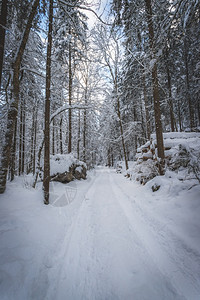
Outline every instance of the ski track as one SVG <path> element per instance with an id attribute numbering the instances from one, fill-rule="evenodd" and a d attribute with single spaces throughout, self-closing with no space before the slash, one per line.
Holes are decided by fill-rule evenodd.
<path id="1" fill-rule="evenodd" d="M 64 228 L 63 236 L 57 252 L 46 258 L 41 269 L 41 273 L 38 279 L 46 273 L 45 280 L 47 288 L 41 299 L 96 300 L 151 300 L 169 300 L 180 299 L 196 300 L 200 299 L 200 259 L 197 253 L 191 249 L 162 223 L 150 215 L 137 203 L 133 188 L 130 195 L 124 188 L 125 180 L 123 181 L 120 175 L 115 174 L 107 169 L 99 169 L 91 183 L 86 188 L 79 191 L 78 197 L 82 197 L 79 208 L 74 213 L 70 226 Z"/>

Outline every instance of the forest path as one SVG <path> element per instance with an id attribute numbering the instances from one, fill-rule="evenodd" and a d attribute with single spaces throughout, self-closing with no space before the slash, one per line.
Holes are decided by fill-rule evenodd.
<path id="1" fill-rule="evenodd" d="M 71 299 L 75 300 L 84 299 L 92 300 L 113 299 L 132 299 L 136 300 L 145 299 L 168 299 L 199 299 L 200 291 L 200 257 L 195 251 L 186 246 L 183 241 L 168 228 L 166 222 L 162 222 L 147 212 L 144 207 L 140 206 L 139 199 L 143 196 L 138 194 L 137 185 L 132 184 L 131 190 L 122 176 L 106 168 L 97 169 L 95 177 L 90 184 L 83 200 L 70 227 L 65 234 L 65 237 L 60 246 L 59 258 L 57 258 L 57 269 L 53 268 L 55 282 L 50 281 L 50 287 L 45 299 Z"/>

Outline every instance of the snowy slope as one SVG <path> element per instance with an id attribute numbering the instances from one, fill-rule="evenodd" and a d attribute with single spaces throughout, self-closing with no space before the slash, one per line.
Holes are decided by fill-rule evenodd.
<path id="1" fill-rule="evenodd" d="M 106 168 L 98 168 L 93 175 L 88 175 L 88 180 L 64 185 L 57 183 L 51 186 L 52 194 L 51 200 L 52 205 L 46 206 L 42 205 L 42 196 L 40 186 L 36 191 L 32 189 L 22 188 L 20 178 L 9 185 L 5 194 L 1 195 L 0 204 L 0 299 L 6 300 L 41 299 L 56 300 L 97 299 L 132 299 L 136 300 L 145 299 L 179 299 L 198 300 L 200 295 L 200 223 L 199 219 L 200 211 L 200 185 L 190 187 L 193 183 L 188 181 L 188 185 L 180 186 L 181 182 L 176 177 L 166 176 L 153 179 L 161 183 L 161 189 L 155 193 L 152 192 L 150 182 L 143 186 L 126 179 L 122 175 Z M 55 201 L 56 196 L 59 201 Z"/>

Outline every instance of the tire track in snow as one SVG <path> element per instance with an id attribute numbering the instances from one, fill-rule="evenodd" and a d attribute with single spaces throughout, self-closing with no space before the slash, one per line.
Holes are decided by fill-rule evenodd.
<path id="1" fill-rule="evenodd" d="M 103 171 L 99 170 L 95 179 L 91 183 L 77 212 L 70 227 L 67 231 L 63 241 L 60 246 L 60 251 L 56 254 L 56 258 L 50 271 L 49 282 L 50 288 L 45 299 L 74 300 L 86 299 L 91 300 L 123 300 L 136 300 L 145 299 L 164 300 L 185 299 L 183 296 L 179 296 L 166 274 L 161 273 L 158 267 L 152 260 L 147 247 L 145 247 L 141 237 L 130 221 L 119 203 L 119 196 L 116 195 L 115 186 L 108 171 Z M 57 279 L 52 283 L 52 278 Z"/>
<path id="2" fill-rule="evenodd" d="M 64 256 L 64 265 L 62 268 L 57 285 L 57 290 L 55 295 L 55 299 L 63 300 L 66 299 L 78 300 L 82 299 L 87 300 L 100 300 L 104 299 L 115 300 L 119 299 L 116 294 L 112 292 L 112 288 L 105 281 L 104 272 L 109 261 L 107 261 L 103 266 L 98 244 L 99 240 L 101 245 L 101 240 L 95 238 L 102 224 L 98 212 L 101 214 L 101 210 L 98 210 L 95 203 L 94 198 L 98 198 L 101 191 L 98 192 L 99 183 L 102 179 L 102 170 L 98 170 L 98 175 L 93 183 L 87 191 L 85 195 L 83 203 L 76 219 L 73 224 L 73 228 L 71 231 L 70 239 L 68 241 L 69 244 L 66 252 Z M 104 247 L 108 245 L 103 245 Z"/>
<path id="3" fill-rule="evenodd" d="M 97 173 L 98 176 L 93 177 L 88 186 L 86 181 L 86 187 L 80 188 L 76 196 L 77 200 L 81 199 L 79 208 L 74 211 L 72 216 L 70 216 L 71 220 L 67 222 L 67 227 L 65 223 L 64 225 L 62 238 L 60 239 L 60 243 L 57 247 L 58 251 L 53 250 L 51 254 L 45 260 L 42 264 L 46 267 L 43 271 L 44 267 L 42 265 L 41 269 L 41 273 L 44 273 L 44 271 L 47 273 L 46 277 L 48 277 L 49 286 L 48 287 L 45 298 L 50 300 L 55 299 L 59 299 L 55 296 L 58 292 L 58 287 L 61 275 L 64 267 L 64 263 L 67 256 L 73 235 L 82 211 L 86 199 L 86 195 L 91 188 L 95 183 L 95 182 L 99 176 Z M 65 209 L 69 209 L 66 207 L 60 209 L 66 220 L 68 217 L 66 213 Z"/>
<path id="4" fill-rule="evenodd" d="M 138 237 L 132 229 L 128 220 L 120 206 L 116 201 L 115 194 L 110 183 L 108 171 L 104 171 L 98 183 L 102 188 L 96 186 L 95 200 L 92 208 L 96 210 L 96 238 L 95 243 L 97 250 L 97 255 L 99 262 L 98 266 L 99 270 L 103 267 L 101 274 L 101 281 L 108 283 L 105 287 L 100 283 L 101 290 L 104 290 L 103 296 L 94 299 L 104 299 L 132 299 L 137 300 L 144 299 L 149 300 L 150 298 L 156 300 L 165 299 L 169 300 L 180 299 L 186 299 L 179 295 L 167 279 L 151 261 L 151 259 L 143 245 Z M 93 194 L 88 197 L 90 198 L 95 195 L 93 190 Z"/>
<path id="5" fill-rule="evenodd" d="M 149 216 L 147 212 L 140 207 L 134 200 L 134 193 L 130 198 L 119 185 L 117 185 L 111 173 L 110 174 L 110 179 L 111 183 L 114 187 L 114 191 L 119 204 L 124 212 L 132 227 L 137 234 L 157 266 L 160 270 L 168 279 L 179 293 L 179 294 L 185 296 L 189 300 L 200 300 L 200 259 L 194 250 L 189 248 L 186 244 L 170 231 L 166 226 L 166 224 L 162 224 L 158 221 Z"/>
<path id="6" fill-rule="evenodd" d="M 97 300 L 107 299 L 112 300 L 122 299 L 131 300 L 149 300 L 149 294 L 153 300 L 164 300 L 185 299 L 178 295 L 169 281 L 160 272 L 151 261 L 150 257 L 140 240 L 131 228 L 129 221 L 120 206 L 116 201 L 116 197 L 110 184 L 108 172 L 99 171 L 99 175 L 85 196 L 86 200 L 83 204 L 73 225 L 73 230 L 70 231 L 71 235 L 68 241 L 69 245 L 63 259 L 63 264 L 57 285 L 55 296 L 54 298 L 61 300 L 67 299 L 78 300 L 80 299 Z"/>

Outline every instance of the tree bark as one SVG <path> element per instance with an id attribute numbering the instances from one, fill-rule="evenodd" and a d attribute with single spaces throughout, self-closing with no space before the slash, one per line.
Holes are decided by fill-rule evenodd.
<path id="1" fill-rule="evenodd" d="M 164 170 L 163 168 L 165 155 L 164 157 L 164 150 L 163 135 L 161 119 L 160 103 L 159 94 L 158 83 L 157 66 L 156 61 L 153 66 L 152 73 L 153 92 L 154 106 L 155 119 L 156 133 L 157 143 L 158 157 L 160 161 L 160 167 L 159 169 L 160 175 L 164 175 Z M 152 15 L 152 9 L 151 0 L 145 0 L 145 2 L 146 6 L 145 6 L 147 18 L 148 27 L 149 35 L 149 43 L 152 54 L 152 59 L 156 58 L 155 57 L 154 38 L 154 33 Z"/>
<path id="2" fill-rule="evenodd" d="M 83 129 L 83 160 L 86 164 L 86 138 L 87 122 L 87 115 L 86 110 L 84 110 L 84 114 Z"/>
<path id="3" fill-rule="evenodd" d="M 197 107 L 198 109 L 198 124 L 200 127 L 200 99 L 198 99 Z"/>
<path id="4" fill-rule="evenodd" d="M 36 150 L 37 134 L 37 119 L 38 107 L 36 107 L 35 119 L 34 126 L 34 141 L 33 146 L 34 144 L 33 149 L 33 175 L 35 175 L 36 158 Z"/>
<path id="5" fill-rule="evenodd" d="M 190 127 L 191 131 L 193 130 L 195 126 L 194 123 L 194 114 L 193 107 L 190 95 L 190 84 L 189 77 L 188 60 L 188 51 L 186 43 L 186 40 L 184 40 L 184 55 L 185 65 L 186 81 L 186 95 L 188 103 L 189 111 L 190 123 Z"/>
<path id="6" fill-rule="evenodd" d="M 180 104 L 180 100 L 179 98 L 177 102 L 178 106 L 178 115 L 179 129 L 181 133 L 182 131 L 182 122 L 181 109 Z"/>
<path id="7" fill-rule="evenodd" d="M 33 157 L 34 141 L 34 136 L 35 120 L 35 105 L 33 109 L 32 119 L 31 134 L 31 150 L 30 161 L 28 169 L 28 173 L 33 172 Z"/>
<path id="8" fill-rule="evenodd" d="M 149 112 L 148 101 L 146 87 L 146 83 L 145 76 L 143 73 L 143 91 L 144 99 L 145 107 L 146 123 L 146 129 L 147 139 L 150 140 L 150 133 L 151 135 L 150 128 L 150 117 Z"/>
<path id="9" fill-rule="evenodd" d="M 63 147 L 62 134 L 62 123 L 63 119 L 61 116 L 60 123 L 60 135 L 59 133 L 60 141 L 60 153 L 63 154 Z"/>
<path id="10" fill-rule="evenodd" d="M 1 8 L 0 19 L 0 89 L 1 87 L 2 72 L 3 66 L 4 51 L 5 39 L 5 30 L 7 18 L 7 8 L 8 0 L 2 0 Z"/>
<path id="11" fill-rule="evenodd" d="M 128 163 L 126 151 L 124 137 L 123 128 L 121 116 L 120 106 L 120 102 L 118 96 L 117 97 L 117 112 L 120 126 L 120 130 L 122 143 L 123 150 L 125 163 L 126 170 L 128 170 Z"/>
<path id="12" fill-rule="evenodd" d="M 20 118 L 19 135 L 19 150 L 18 167 L 18 173 L 19 177 L 21 175 L 22 167 L 22 139 L 23 123 L 23 96 L 21 93 L 20 114 Z"/>
<path id="13" fill-rule="evenodd" d="M 166 60 L 165 58 L 166 63 L 167 79 L 168 86 L 169 100 L 170 117 L 171 129 L 172 132 L 176 131 L 175 130 L 175 126 L 174 122 L 175 120 L 174 116 L 173 103 L 172 99 L 171 84 L 171 78 L 170 71 L 168 65 L 168 60 L 169 52 L 168 54 L 168 49 L 166 46 Z"/>
<path id="14" fill-rule="evenodd" d="M 86 150 L 86 140 L 87 136 L 86 138 L 87 124 L 87 113 L 85 108 L 84 113 L 83 129 L 83 160 L 86 164 L 87 159 Z M 86 77 L 85 88 L 85 105 L 87 105 L 88 88 L 88 82 Z"/>
<path id="15" fill-rule="evenodd" d="M 7 127 L 5 135 L 5 139 L 4 144 L 2 151 L 1 167 L 0 176 L 0 193 L 4 192 L 6 188 L 6 182 L 8 169 L 10 161 L 10 157 L 11 147 L 13 136 L 15 124 L 18 112 L 19 94 L 19 76 L 21 63 L 23 55 L 27 42 L 32 24 L 33 19 L 35 15 L 39 4 L 39 0 L 35 0 L 31 9 L 22 39 L 20 45 L 16 54 L 13 66 L 13 100 L 10 105 L 10 107 L 8 112 Z"/>
<path id="16" fill-rule="evenodd" d="M 43 180 L 44 200 L 44 204 L 48 205 L 49 203 L 49 194 L 50 172 L 50 96 L 51 74 L 51 62 L 52 40 L 52 34 L 53 12 L 53 0 L 49 0 L 49 18 L 48 39 L 47 49 L 46 70 L 46 87 L 45 108 L 45 119 L 44 140 L 44 176 Z"/>
<path id="17" fill-rule="evenodd" d="M 71 40 L 69 43 L 69 87 L 69 105 L 73 104 L 72 103 L 72 61 L 71 44 Z M 69 132 L 68 143 L 68 153 L 71 153 L 72 149 L 72 111 L 73 110 L 69 109 L 68 115 L 69 129 L 68 127 Z M 69 31 L 69 34 L 71 34 L 71 31 Z"/>
<path id="18" fill-rule="evenodd" d="M 23 99 L 23 114 L 22 121 L 23 119 L 22 132 L 22 169 L 21 167 L 22 171 L 22 175 L 24 173 L 25 167 L 25 127 L 26 129 L 25 124 L 25 119 L 26 115 L 25 108 L 25 99 Z"/>
<path id="19" fill-rule="evenodd" d="M 10 180 L 12 181 L 14 180 L 15 172 L 15 162 L 16 148 L 17 132 L 17 120 L 16 118 L 15 128 L 14 132 L 13 141 L 11 153 L 11 157 L 10 172 Z"/>
<path id="20" fill-rule="evenodd" d="M 80 135 L 81 131 L 80 124 L 80 112 L 79 110 L 78 121 L 78 130 L 77 145 L 77 155 L 78 161 L 80 158 L 80 139 L 81 141 Z"/>
<path id="21" fill-rule="evenodd" d="M 171 79 L 170 72 L 168 66 L 169 65 L 166 65 L 167 75 L 168 80 L 168 84 L 169 100 L 170 115 L 171 131 L 174 132 L 175 130 L 174 118 L 173 103 L 172 99 L 171 86 Z"/>
<path id="22" fill-rule="evenodd" d="M 52 155 L 55 155 L 55 119 L 53 119 L 52 130 Z"/>

